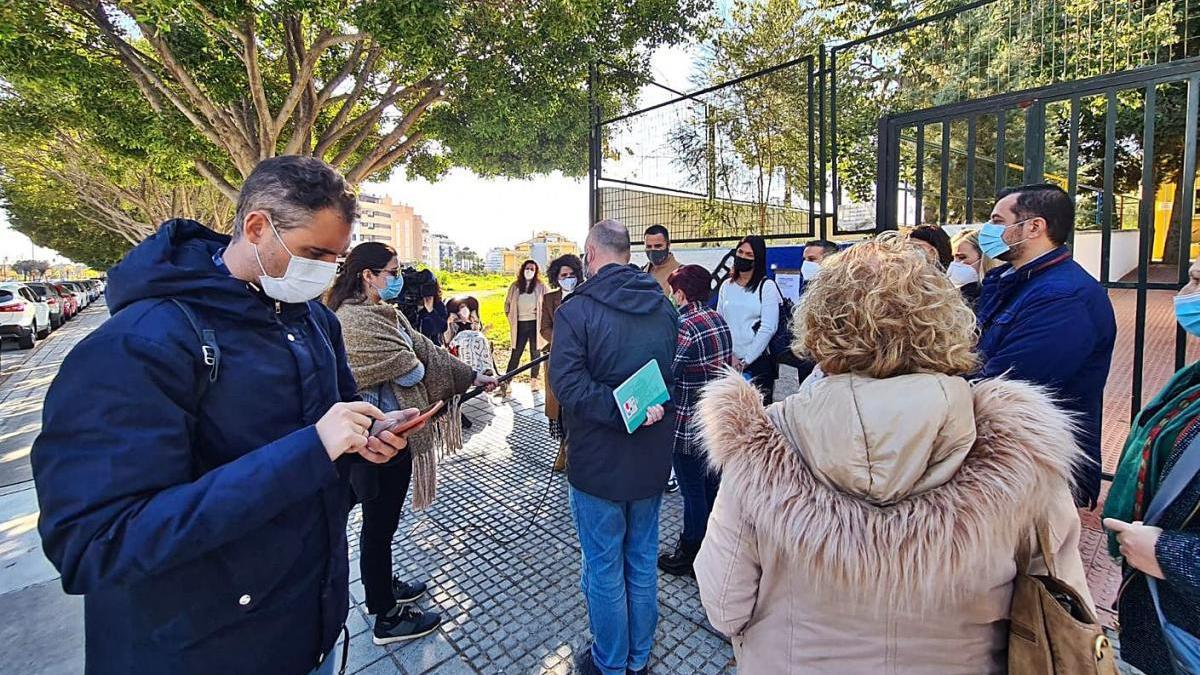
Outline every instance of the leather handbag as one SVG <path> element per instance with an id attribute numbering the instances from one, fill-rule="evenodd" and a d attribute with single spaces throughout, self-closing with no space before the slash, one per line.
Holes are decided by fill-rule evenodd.
<path id="1" fill-rule="evenodd" d="M 1014 582 L 1008 646 L 1008 672 L 1022 675 L 1117 675 L 1118 671 L 1113 648 L 1098 621 L 1093 608 L 1056 575 L 1048 527 L 1043 520 L 1035 526 L 1037 543 L 1048 572 L 1045 576 L 1030 574 L 1031 551 L 1029 546 L 1021 545 L 1018 555 L 1018 572 Z"/>

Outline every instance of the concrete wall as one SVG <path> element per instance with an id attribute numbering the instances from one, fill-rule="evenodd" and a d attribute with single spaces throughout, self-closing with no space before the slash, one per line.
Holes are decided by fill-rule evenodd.
<path id="1" fill-rule="evenodd" d="M 1137 269 L 1140 234 L 1135 230 L 1112 231 L 1110 255 L 1110 281 L 1116 281 Z M 1100 231 L 1077 231 L 1075 235 L 1073 255 L 1075 260 L 1095 278 L 1099 281 L 1101 274 L 1101 246 L 1102 236 Z"/>

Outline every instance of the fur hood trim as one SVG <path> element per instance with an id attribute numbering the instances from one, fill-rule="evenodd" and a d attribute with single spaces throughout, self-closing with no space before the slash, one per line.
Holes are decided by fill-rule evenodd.
<path id="1" fill-rule="evenodd" d="M 972 385 L 977 438 L 958 471 L 946 483 L 885 506 L 877 506 L 817 479 L 804 460 L 804 449 L 792 447 L 766 415 L 759 393 L 739 376 L 732 375 L 708 385 L 698 407 L 709 463 L 722 474 L 722 491 L 741 500 L 742 510 L 764 543 L 775 547 L 805 573 L 813 587 L 870 605 L 922 611 L 948 606 L 981 590 L 975 587 L 977 572 L 1001 556 L 1013 556 L 1017 542 L 1036 518 L 1047 513 L 1052 500 L 1069 486 L 1073 467 L 1085 458 L 1074 439 L 1072 421 L 1042 388 L 1023 382 L 1000 379 L 986 380 Z"/>

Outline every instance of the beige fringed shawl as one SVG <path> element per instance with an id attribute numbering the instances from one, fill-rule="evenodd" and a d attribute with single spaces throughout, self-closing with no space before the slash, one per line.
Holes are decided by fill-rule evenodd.
<path id="1" fill-rule="evenodd" d="M 421 510 L 429 506 L 436 495 L 437 465 L 441 458 L 462 448 L 463 438 L 458 399 L 473 383 L 475 375 L 471 368 L 434 344 L 413 328 L 404 316 L 391 305 L 346 301 L 336 313 L 341 323 L 348 361 L 361 395 L 368 399 L 375 399 L 378 388 L 385 383 L 390 385 L 401 408 L 425 408 L 434 401 L 445 400 L 447 409 L 421 431 L 409 437 L 408 449 L 413 459 L 413 509 Z M 411 372 L 419 364 L 424 366 L 424 378 L 413 387 L 400 387 L 395 380 Z"/>

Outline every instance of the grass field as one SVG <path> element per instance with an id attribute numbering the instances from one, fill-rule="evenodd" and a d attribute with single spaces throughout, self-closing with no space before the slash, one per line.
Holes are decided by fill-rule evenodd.
<path id="1" fill-rule="evenodd" d="M 504 302 L 508 286 L 513 282 L 510 276 L 492 274 L 482 275 L 442 272 L 438 276 L 444 299 L 455 295 L 468 294 L 479 300 L 481 319 L 485 325 L 487 337 L 491 343 L 498 362 L 506 360 L 511 348 L 510 327 L 504 312 Z"/>

